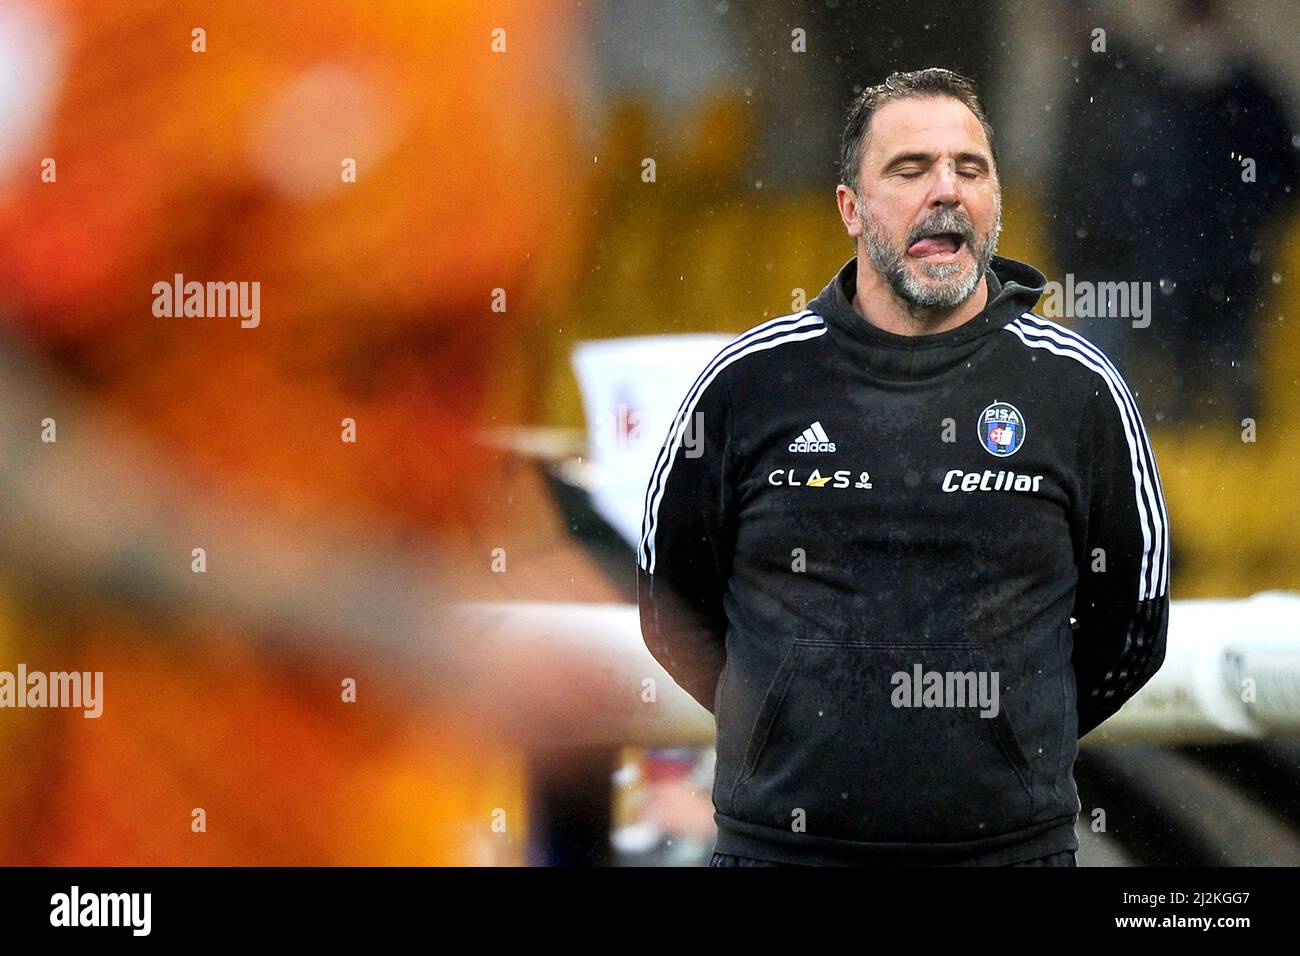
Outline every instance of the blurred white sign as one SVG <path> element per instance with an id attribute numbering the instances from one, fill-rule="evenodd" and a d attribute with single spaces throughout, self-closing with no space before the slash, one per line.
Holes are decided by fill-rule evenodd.
<path id="1" fill-rule="evenodd" d="M 639 541 L 646 489 L 652 468 L 686 392 L 707 363 L 734 336 L 714 334 L 633 337 L 580 343 L 574 350 L 573 363 L 583 397 L 592 463 L 592 497 L 595 508 L 632 546 Z"/>

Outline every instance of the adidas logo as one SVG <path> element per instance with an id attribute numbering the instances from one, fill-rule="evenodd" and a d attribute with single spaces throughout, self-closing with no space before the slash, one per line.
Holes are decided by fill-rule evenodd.
<path id="1" fill-rule="evenodd" d="M 829 439 L 819 420 L 806 428 L 800 437 L 789 444 L 788 450 L 792 452 L 836 452 L 836 444 Z"/>

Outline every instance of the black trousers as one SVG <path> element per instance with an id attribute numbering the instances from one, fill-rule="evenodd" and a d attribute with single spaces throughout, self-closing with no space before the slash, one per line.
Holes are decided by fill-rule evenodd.
<path id="1" fill-rule="evenodd" d="M 1077 867 L 1076 851 L 1066 850 L 1040 858 L 1012 864 L 1006 866 L 1057 867 Z M 759 866 L 778 866 L 797 865 L 737 856 L 713 852 L 709 867 Z"/>

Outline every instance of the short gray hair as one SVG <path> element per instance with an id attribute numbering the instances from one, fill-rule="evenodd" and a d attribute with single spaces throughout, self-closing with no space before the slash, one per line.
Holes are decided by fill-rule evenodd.
<path id="1" fill-rule="evenodd" d="M 992 128 L 986 116 L 973 80 L 944 68 L 929 68 L 916 71 L 893 73 L 882 83 L 864 90 L 851 104 L 842 138 L 840 169 L 840 182 L 858 192 L 858 177 L 864 145 L 874 113 L 887 102 L 914 97 L 949 96 L 966 105 L 981 123 L 993 155 L 994 169 L 998 166 L 997 153 Z"/>

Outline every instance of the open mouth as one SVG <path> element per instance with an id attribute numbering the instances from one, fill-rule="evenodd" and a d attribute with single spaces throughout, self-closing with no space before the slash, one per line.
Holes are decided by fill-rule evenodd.
<path id="1" fill-rule="evenodd" d="M 908 248 L 907 253 L 911 257 L 937 263 L 954 261 L 966 244 L 964 235 L 948 232 L 933 234 L 923 237 Z"/>

